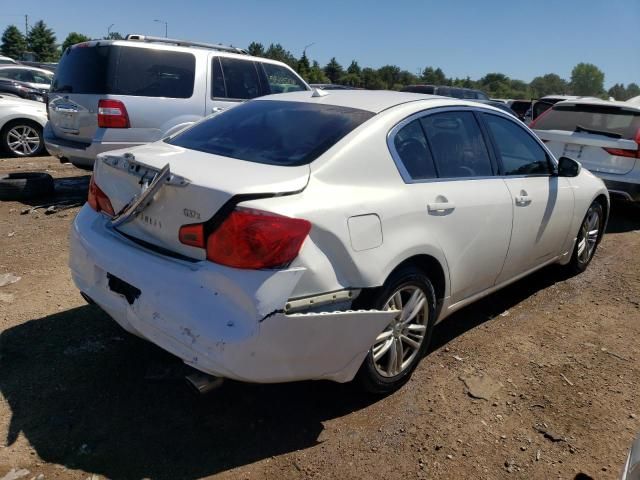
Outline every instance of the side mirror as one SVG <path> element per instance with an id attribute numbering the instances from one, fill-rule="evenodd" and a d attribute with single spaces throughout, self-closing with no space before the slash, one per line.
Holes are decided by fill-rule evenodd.
<path id="1" fill-rule="evenodd" d="M 574 177 L 578 176 L 581 170 L 581 164 L 577 161 L 571 158 L 567 157 L 561 157 L 558 161 L 558 176 L 563 177 Z"/>

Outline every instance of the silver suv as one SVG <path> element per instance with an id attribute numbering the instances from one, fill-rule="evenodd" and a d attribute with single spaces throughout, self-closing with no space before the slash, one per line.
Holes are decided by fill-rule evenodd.
<path id="1" fill-rule="evenodd" d="M 96 155 L 104 151 L 131 147 L 156 141 L 179 131 L 204 117 L 234 106 L 249 99 L 269 94 L 311 89 L 291 68 L 280 62 L 251 56 L 239 48 L 138 35 L 128 35 L 126 40 L 92 41 L 74 45 L 64 52 L 51 86 L 48 101 L 48 122 L 43 133 L 47 150 L 53 155 L 66 160 L 81 168 L 91 169 Z"/>

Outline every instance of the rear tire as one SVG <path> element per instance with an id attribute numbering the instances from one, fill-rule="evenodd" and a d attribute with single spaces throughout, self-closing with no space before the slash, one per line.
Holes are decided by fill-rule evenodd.
<path id="1" fill-rule="evenodd" d="M 584 272 L 594 256 L 603 233 L 604 225 L 604 210 L 602 204 L 595 200 L 590 206 L 586 213 L 577 235 L 573 253 L 571 260 L 567 266 L 568 271 L 572 274 L 578 274 Z"/>
<path id="2" fill-rule="evenodd" d="M 5 125 L 0 133 L 0 147 L 6 153 L 14 157 L 29 157 L 42 155 L 45 150 L 42 126 L 30 120 L 22 119 L 9 122 Z"/>
<path id="3" fill-rule="evenodd" d="M 354 308 L 385 310 L 392 308 L 402 309 L 398 316 L 378 337 L 365 359 L 356 376 L 356 380 L 365 391 L 378 395 L 387 395 L 402 387 L 408 380 L 427 350 L 430 342 L 436 315 L 436 297 L 432 283 L 422 270 L 409 266 L 396 271 L 390 276 L 382 287 L 355 302 Z"/>

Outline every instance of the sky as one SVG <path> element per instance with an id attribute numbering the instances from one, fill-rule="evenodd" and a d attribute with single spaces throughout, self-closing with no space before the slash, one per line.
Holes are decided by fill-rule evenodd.
<path id="1" fill-rule="evenodd" d="M 527 82 L 540 75 L 553 72 L 568 80 L 573 67 L 580 62 L 594 63 L 605 73 L 605 85 L 608 89 L 615 83 L 640 83 L 640 0 L 397 0 L 393 1 L 327 0 L 311 2 L 284 0 L 205 1 L 201 0 L 134 0 L 82 1 L 0 0 L 0 30 L 13 23 L 24 31 L 24 15 L 28 13 L 30 25 L 41 19 L 54 30 L 60 44 L 69 32 L 76 31 L 94 38 L 105 36 L 110 25 L 113 31 L 163 36 L 165 25 L 154 20 L 167 21 L 169 37 L 246 47 L 254 40 L 263 44 L 280 43 L 298 57 L 307 44 L 307 55 L 324 66 L 333 56 L 345 67 L 355 58 L 361 66 L 378 67 L 392 63 L 415 74 L 426 66 L 441 67 L 447 76 L 477 79 L 490 72 L 499 72 Z"/>

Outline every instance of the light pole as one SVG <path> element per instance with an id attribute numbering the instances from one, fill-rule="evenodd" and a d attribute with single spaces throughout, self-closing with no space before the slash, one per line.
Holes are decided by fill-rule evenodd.
<path id="1" fill-rule="evenodd" d="M 168 38 L 168 22 L 163 20 L 154 19 L 154 22 L 161 23 L 163 23 L 165 26 L 165 38 Z"/>
<path id="2" fill-rule="evenodd" d="M 316 43 L 314 42 L 311 43 L 307 45 L 303 48 L 303 56 L 306 56 L 306 49 L 314 45 Z"/>
<path id="3" fill-rule="evenodd" d="M 109 24 L 108 31 L 107 29 L 108 33 L 107 38 L 111 37 L 110 36 L 110 32 L 111 30 L 115 25 L 116 24 L 111 24 L 110 26 Z"/>

